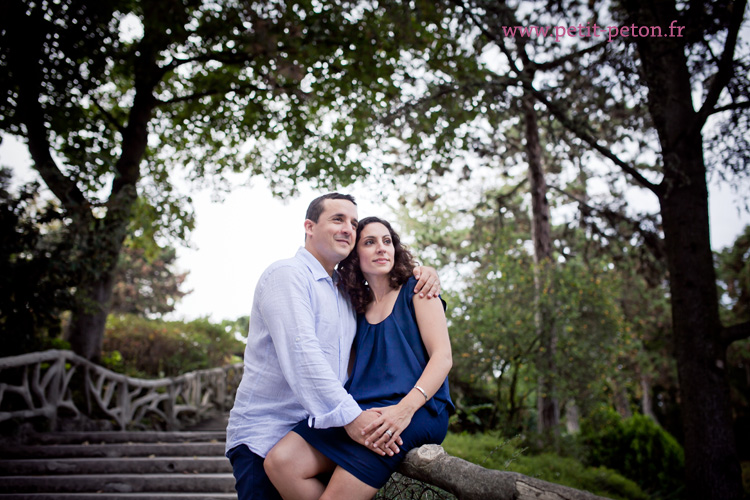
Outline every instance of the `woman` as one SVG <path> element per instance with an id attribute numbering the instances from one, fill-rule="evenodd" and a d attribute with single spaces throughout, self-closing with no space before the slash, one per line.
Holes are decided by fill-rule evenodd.
<path id="1" fill-rule="evenodd" d="M 371 216 L 359 222 L 355 250 L 338 266 L 343 285 L 349 293 L 358 315 L 357 335 L 353 348 L 353 361 L 346 387 L 364 410 L 377 412 L 378 418 L 364 429 L 367 448 L 353 441 L 342 428 L 312 429 L 303 421 L 273 448 L 264 461 L 267 474 L 285 500 L 301 500 L 325 498 L 370 499 L 382 487 L 410 449 L 428 443 L 440 443 L 446 435 L 449 415 L 454 409 L 449 394 L 447 376 L 453 362 L 443 302 L 421 298 L 413 293 L 413 259 L 388 222 Z M 318 475 L 333 472 L 326 486 Z"/>

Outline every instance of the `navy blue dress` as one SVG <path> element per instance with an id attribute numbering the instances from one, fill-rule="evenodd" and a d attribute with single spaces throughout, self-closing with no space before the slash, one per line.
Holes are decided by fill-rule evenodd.
<path id="1" fill-rule="evenodd" d="M 379 323 L 373 325 L 367 321 L 363 313 L 358 316 L 357 334 L 354 343 L 356 347 L 354 367 L 345 387 L 363 409 L 395 405 L 413 388 L 427 364 L 428 356 L 417 325 L 412 299 L 416 280 L 412 277 L 402 286 L 390 315 Z M 414 414 L 410 423 L 400 436 L 404 442 L 399 453 L 392 457 L 379 455 L 350 439 L 344 428 L 311 429 L 304 420 L 293 429 L 321 453 L 365 483 L 378 489 L 384 485 L 410 449 L 429 443 L 440 444 L 446 436 L 449 416 L 454 410 L 447 378 L 438 392 L 421 408 Z"/>

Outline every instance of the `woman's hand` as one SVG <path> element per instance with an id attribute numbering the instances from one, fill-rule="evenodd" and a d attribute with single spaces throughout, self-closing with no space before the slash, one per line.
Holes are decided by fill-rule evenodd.
<path id="1" fill-rule="evenodd" d="M 402 404 L 367 410 L 378 413 L 379 416 L 363 429 L 362 433 L 365 437 L 365 445 L 374 449 L 385 450 L 389 456 L 399 452 L 398 445 L 402 445 L 403 441 L 400 436 L 403 431 L 407 428 L 416 409 L 412 409 Z"/>

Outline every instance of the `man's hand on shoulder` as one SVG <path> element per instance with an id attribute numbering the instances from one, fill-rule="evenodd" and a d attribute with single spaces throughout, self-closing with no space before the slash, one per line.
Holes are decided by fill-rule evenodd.
<path id="1" fill-rule="evenodd" d="M 441 289 L 440 282 L 437 272 L 434 268 L 427 266 L 418 266 L 413 269 L 414 276 L 418 281 L 414 290 L 414 293 L 418 293 L 420 297 L 426 297 L 429 299 L 434 297 L 438 297 Z"/>

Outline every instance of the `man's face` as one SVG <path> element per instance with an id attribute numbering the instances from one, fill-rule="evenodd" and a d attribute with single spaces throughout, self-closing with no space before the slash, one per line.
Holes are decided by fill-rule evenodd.
<path id="1" fill-rule="evenodd" d="M 324 202 L 324 209 L 319 218 L 317 223 L 308 219 L 304 222 L 306 235 L 305 248 L 313 254 L 330 274 L 338 263 L 350 254 L 354 246 L 358 216 L 356 205 L 347 200 L 341 199 L 328 199 Z"/>

